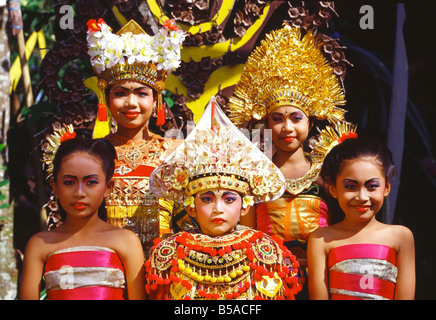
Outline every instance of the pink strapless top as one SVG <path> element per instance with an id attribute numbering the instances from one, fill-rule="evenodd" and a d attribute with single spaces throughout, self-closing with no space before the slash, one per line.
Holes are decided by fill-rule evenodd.
<path id="1" fill-rule="evenodd" d="M 48 255 L 44 267 L 44 274 L 48 300 L 124 300 L 125 275 L 124 267 L 117 253 L 111 249 L 103 247 L 91 246 L 78 246 L 57 251 Z"/>
<path id="2" fill-rule="evenodd" d="M 386 245 L 372 244 L 352 244 L 337 247 L 332 249 L 328 255 L 329 283 L 330 299 L 335 300 L 374 299 L 389 299 L 393 301 L 397 275 L 396 258 L 396 254 L 394 250 Z"/>

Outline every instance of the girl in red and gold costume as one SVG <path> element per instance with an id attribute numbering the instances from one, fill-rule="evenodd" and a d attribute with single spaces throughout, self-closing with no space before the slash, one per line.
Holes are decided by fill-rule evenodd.
<path id="1" fill-rule="evenodd" d="M 104 213 L 104 198 L 109 196 L 112 186 L 112 176 L 114 169 L 115 149 L 106 139 L 93 139 L 76 137 L 71 126 L 54 133 L 51 138 L 52 154 L 44 154 L 44 160 L 49 166 L 50 183 L 57 198 L 63 221 L 62 225 L 50 231 L 43 231 L 32 236 L 27 244 L 24 256 L 22 280 L 20 286 L 20 299 L 39 300 L 44 277 L 46 291 L 49 300 L 108 300 L 145 299 L 143 253 L 140 241 L 132 231 L 117 228 L 107 223 L 100 218 Z"/>
<path id="2" fill-rule="evenodd" d="M 395 170 L 390 151 L 383 145 L 377 142 L 359 138 L 347 140 L 332 149 L 325 159 L 320 175 L 328 185 L 331 196 L 336 197 L 339 207 L 331 213 L 342 216 L 342 220 L 330 226 L 316 230 L 310 235 L 308 249 L 309 291 L 311 299 L 413 299 L 415 290 L 415 263 L 413 235 L 409 229 L 403 226 L 384 224 L 376 220 L 376 214 L 381 209 L 384 199 L 389 195 L 391 183 Z"/>
<path id="3" fill-rule="evenodd" d="M 344 122 L 344 109 L 337 107 L 345 104 L 344 95 L 340 81 L 335 74 L 333 69 L 323 54 L 319 37 L 310 30 L 303 36 L 300 28 L 290 26 L 286 24 L 280 29 L 267 34 L 265 38 L 249 57 L 229 104 L 229 117 L 237 127 L 251 126 L 253 128 L 264 126 L 264 146 L 268 146 L 267 133 L 271 133 L 269 140 L 272 151 L 272 161 L 281 171 L 286 179 L 286 190 L 282 197 L 270 202 L 261 203 L 240 222 L 267 233 L 279 237 L 292 252 L 297 256 L 305 271 L 306 261 L 307 239 L 313 231 L 328 224 L 328 210 L 326 200 L 326 191 L 319 175 L 325 155 L 333 144 L 324 145 L 322 140 L 311 139 L 309 135 L 316 120 L 326 120 L 328 130 L 332 130 L 339 133 L 349 125 Z M 313 150 L 307 152 L 308 147 Z"/>
<path id="4" fill-rule="evenodd" d="M 100 103 L 93 137 L 104 137 L 114 145 L 117 153 L 113 192 L 106 200 L 109 223 L 115 226 L 132 230 L 138 235 L 143 245 L 145 256 L 149 253 L 155 238 L 170 231 L 172 215 L 185 214 L 183 206 L 160 199 L 149 190 L 149 178 L 151 173 L 161 162 L 181 141 L 162 137 L 149 131 L 148 123 L 153 112 L 157 114 L 157 125 L 163 125 L 165 121 L 164 107 L 162 103 L 161 93 L 165 88 L 165 80 L 168 73 L 176 69 L 180 63 L 180 50 L 184 37 L 184 32 L 169 20 L 156 35 L 150 36 L 133 20 L 129 21 L 116 34 L 102 19 L 89 21 L 87 39 L 91 64 L 97 77 L 97 83 L 94 87 L 90 77 L 86 84 L 98 94 Z M 116 120 L 116 132 L 110 133 L 111 117 Z"/>
<path id="5" fill-rule="evenodd" d="M 272 162 L 236 128 L 212 100 L 196 127 L 179 147 L 154 171 L 150 179 L 153 192 L 167 198 L 184 203 L 190 215 L 194 216 L 199 225 L 197 229 L 167 236 L 157 243 L 150 258 L 146 263 L 147 281 L 146 289 L 151 299 L 193 299 L 197 300 L 212 299 L 294 299 L 294 295 L 302 289 L 296 276 L 299 264 L 294 255 L 277 239 L 272 238 L 264 233 L 238 224 L 240 217 L 246 214 L 255 202 L 274 200 L 284 192 L 285 180 L 282 174 Z"/>

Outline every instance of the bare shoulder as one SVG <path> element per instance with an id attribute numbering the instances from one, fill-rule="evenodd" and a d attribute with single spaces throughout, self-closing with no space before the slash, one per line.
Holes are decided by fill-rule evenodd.
<path id="1" fill-rule="evenodd" d="M 397 239 L 400 241 L 405 240 L 411 240 L 413 239 L 413 235 L 412 231 L 408 228 L 402 225 L 394 225 L 382 224 L 382 228 L 378 230 L 380 230 L 386 235 L 392 238 Z"/>
<path id="2" fill-rule="evenodd" d="M 332 228 L 330 227 L 323 227 L 317 229 L 310 234 L 308 241 L 308 250 L 311 252 L 328 252 L 328 245 L 331 241 L 332 237 Z"/>
<path id="3" fill-rule="evenodd" d="M 48 231 L 41 231 L 43 232 L 39 232 L 30 237 L 30 238 L 27 243 L 27 247 L 36 246 L 40 245 L 47 242 L 47 241 L 50 237 L 50 235 Z"/>
<path id="4" fill-rule="evenodd" d="M 402 248 L 409 249 L 414 247 L 414 237 L 412 231 L 408 228 L 402 225 L 385 225 L 381 230 L 383 235 L 382 239 L 397 252 Z"/>
<path id="5" fill-rule="evenodd" d="M 50 231 L 43 231 L 33 235 L 28 241 L 26 245 L 25 252 L 25 256 L 30 256 L 41 259 L 41 260 L 45 260 L 46 256 L 50 253 L 52 249 L 50 244 L 55 243 L 55 235 Z"/>
<path id="6" fill-rule="evenodd" d="M 133 231 L 125 229 L 121 229 L 115 227 L 109 231 L 111 233 L 110 238 L 112 242 L 111 246 L 120 254 L 128 254 L 126 253 L 136 250 L 134 249 L 143 248 L 138 237 Z"/>
<path id="7" fill-rule="evenodd" d="M 319 228 L 312 232 L 309 237 L 309 240 L 319 239 L 324 238 L 328 231 L 325 230 L 329 228 L 330 227 L 325 227 L 323 228 Z"/>
<path id="8" fill-rule="evenodd" d="M 328 226 L 316 229 L 317 230 L 313 231 L 309 237 L 309 241 L 311 239 L 315 240 L 313 239 L 321 240 L 325 242 L 329 242 L 335 239 L 335 234 L 336 236 L 337 232 L 335 225 L 331 225 L 333 226 Z"/>
<path id="9" fill-rule="evenodd" d="M 414 237 L 412 231 L 408 228 L 402 225 L 392 225 L 391 228 L 391 233 L 393 237 L 397 238 L 400 242 L 409 241 L 414 241 Z"/>

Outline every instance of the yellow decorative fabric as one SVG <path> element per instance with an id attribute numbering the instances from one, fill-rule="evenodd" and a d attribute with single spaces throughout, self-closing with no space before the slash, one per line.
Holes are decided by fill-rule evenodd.
<path id="1" fill-rule="evenodd" d="M 320 186 L 313 185 L 310 191 L 302 192 L 296 196 L 286 193 L 280 198 L 272 202 L 259 204 L 256 210 L 257 218 L 257 228 L 262 231 L 268 234 L 277 236 L 285 242 L 296 240 L 306 241 L 311 233 L 318 228 L 327 225 L 327 207 L 323 199 L 315 191 L 319 191 Z"/>

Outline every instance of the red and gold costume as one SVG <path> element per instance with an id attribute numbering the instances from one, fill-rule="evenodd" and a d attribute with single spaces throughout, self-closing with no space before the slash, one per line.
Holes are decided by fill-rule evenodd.
<path id="1" fill-rule="evenodd" d="M 173 139 L 164 138 L 150 133 L 150 139 L 133 142 L 129 137 L 123 137 L 114 132 L 110 134 L 111 122 L 111 114 L 106 105 L 107 88 L 123 80 L 130 80 L 145 84 L 154 90 L 157 96 L 157 125 L 162 125 L 161 119 L 164 108 L 162 102 L 161 93 L 165 88 L 165 81 L 168 73 L 175 70 L 180 65 L 180 50 L 184 37 L 184 32 L 172 23 L 166 23 L 154 37 L 149 35 L 133 20 L 129 20 L 116 34 L 101 18 L 97 21 L 91 19 L 88 23 L 88 30 L 87 39 L 91 64 L 96 75 L 94 83 L 90 79 L 86 82 L 87 86 L 97 93 L 99 100 L 99 108 L 94 130 L 94 137 L 104 137 L 114 145 L 117 153 L 116 166 L 114 176 L 114 189 L 106 201 L 108 222 L 117 227 L 133 230 L 141 240 L 146 258 L 152 246 L 152 241 L 157 237 L 170 231 L 172 219 L 175 215 L 181 215 L 177 219 L 179 224 L 183 223 L 185 214 L 183 206 L 160 198 L 152 193 L 149 188 L 149 178 L 152 172 L 159 164 L 181 141 Z M 166 46 L 171 41 L 171 47 Z M 147 128 L 137 128 L 142 130 Z"/>
<path id="2" fill-rule="evenodd" d="M 233 229 L 221 235 L 211 236 L 201 233 L 199 229 L 173 235 L 156 245 L 150 258 L 146 263 L 147 291 L 151 299 L 225 299 L 293 299 L 295 294 L 302 289 L 296 276 L 299 264 L 295 257 L 282 243 L 259 231 L 236 225 Z M 241 194 L 243 208 L 260 202 L 275 200 L 281 196 L 285 188 L 285 179 L 279 169 L 231 123 L 220 108 L 216 107 L 212 99 L 196 127 L 178 148 L 166 158 L 152 174 L 150 181 L 153 192 L 166 198 L 181 202 L 188 206 L 195 207 L 194 197 L 197 192 L 217 189 L 230 190 Z"/>
<path id="3" fill-rule="evenodd" d="M 113 178 L 114 184 L 113 190 L 110 196 L 106 198 L 107 222 L 117 227 L 130 229 L 138 235 L 147 256 L 153 244 L 153 240 L 163 234 L 170 232 L 172 213 L 183 211 L 183 206 L 177 206 L 171 201 L 160 198 L 152 193 L 149 188 L 149 178 L 152 172 L 175 147 L 181 141 L 163 138 L 157 135 L 152 135 L 150 140 L 135 142 L 115 134 L 111 134 L 106 137 L 115 147 L 117 154 L 117 158 L 115 162 L 115 170 Z"/>
<path id="4" fill-rule="evenodd" d="M 244 227 L 240 227 L 231 233 L 218 237 L 212 237 L 199 233 L 191 233 L 185 232 L 177 234 L 157 244 L 149 261 L 146 262 L 147 280 L 146 288 L 150 299 L 174 300 L 187 299 L 203 300 L 210 299 L 245 299 L 249 300 L 264 299 L 294 299 L 294 294 L 298 293 L 300 289 L 296 276 L 299 264 L 289 250 L 280 243 L 275 241 L 263 233 Z"/>

